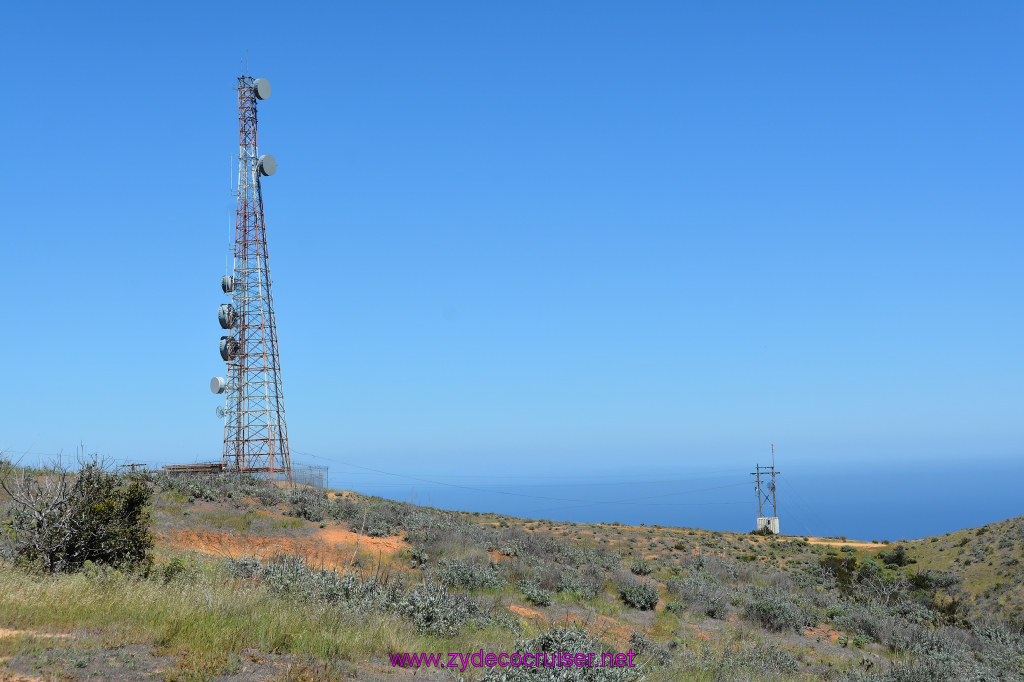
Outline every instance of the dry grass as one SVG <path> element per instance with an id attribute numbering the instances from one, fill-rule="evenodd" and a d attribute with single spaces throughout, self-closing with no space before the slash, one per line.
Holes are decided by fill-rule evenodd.
<path id="1" fill-rule="evenodd" d="M 313 657 L 322 661 L 363 661 L 389 651 L 448 651 L 450 647 L 510 647 L 512 634 L 492 627 L 443 640 L 417 631 L 406 619 L 384 613 L 352 613 L 342 609 L 285 600 L 227 577 L 211 564 L 197 578 L 166 583 L 123 576 L 91 579 L 81 574 L 40 577 L 7 568 L 0 572 L 0 601 L 3 605 L 0 623 L 21 632 L 42 630 L 85 631 L 102 638 L 110 647 L 141 643 L 153 645 L 163 652 L 187 659 L 189 668 L 207 673 L 221 669 L 246 649 Z"/>

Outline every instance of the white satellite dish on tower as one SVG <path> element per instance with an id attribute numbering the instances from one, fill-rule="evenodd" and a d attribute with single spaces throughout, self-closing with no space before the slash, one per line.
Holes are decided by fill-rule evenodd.
<path id="1" fill-rule="evenodd" d="M 221 394 L 225 392 L 227 385 L 225 378 L 216 376 L 211 379 L 210 386 L 212 393 L 217 394 Z"/>
<path id="2" fill-rule="evenodd" d="M 276 162 L 274 158 L 271 154 L 264 154 L 259 157 L 258 162 L 258 168 L 260 173 L 265 176 L 272 176 L 276 171 Z"/>
<path id="3" fill-rule="evenodd" d="M 256 78 L 253 83 L 253 90 L 257 99 L 262 100 L 268 99 L 271 93 L 271 88 L 268 80 L 263 78 Z"/>

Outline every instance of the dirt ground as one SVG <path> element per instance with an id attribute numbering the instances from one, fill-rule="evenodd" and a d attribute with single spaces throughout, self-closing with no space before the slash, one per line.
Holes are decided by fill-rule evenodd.
<path id="1" fill-rule="evenodd" d="M 806 541 L 812 544 L 818 544 L 836 547 L 849 546 L 859 550 L 872 551 L 877 551 L 886 546 L 882 544 L 860 541 L 854 541 L 850 540 L 846 541 L 813 537 L 809 537 Z"/>
<path id="2" fill-rule="evenodd" d="M 262 559 L 268 559 L 283 553 L 295 554 L 303 557 L 312 565 L 341 569 L 352 563 L 355 552 L 368 552 L 374 555 L 382 554 L 390 556 L 408 549 L 409 545 L 398 536 L 388 537 L 369 537 L 338 527 L 327 527 L 316 531 L 313 535 L 303 537 L 269 536 L 213 531 L 181 530 L 172 529 L 154 532 L 157 545 L 176 550 L 188 550 L 221 557 L 239 558 L 250 556 Z"/>

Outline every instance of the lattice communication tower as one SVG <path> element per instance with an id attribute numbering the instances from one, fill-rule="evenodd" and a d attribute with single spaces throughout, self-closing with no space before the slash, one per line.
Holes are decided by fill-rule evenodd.
<path id="1" fill-rule="evenodd" d="M 283 477 L 290 482 L 292 474 L 284 405 L 276 324 L 272 294 L 265 221 L 260 179 L 274 174 L 277 166 L 272 155 L 259 155 L 257 140 L 257 101 L 270 97 L 269 81 L 244 75 L 238 78 L 239 151 L 238 156 L 237 204 L 233 244 L 233 273 L 222 277 L 221 288 L 232 300 L 218 307 L 218 322 L 228 332 L 220 338 L 220 355 L 227 365 L 227 377 L 213 377 L 210 390 L 225 395 L 225 406 L 216 411 L 224 418 L 223 469 L 227 472 L 261 474 L 272 480 Z"/>

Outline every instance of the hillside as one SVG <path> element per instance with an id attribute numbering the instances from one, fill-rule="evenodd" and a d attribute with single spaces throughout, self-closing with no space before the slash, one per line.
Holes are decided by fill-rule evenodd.
<path id="1" fill-rule="evenodd" d="M 154 544 L 152 565 L 131 571 L 90 564 L 77 573 L 49 575 L 15 564 L 9 547 L 0 569 L 0 680 L 73 679 L 491 680 L 892 679 L 1024 679 L 1022 622 L 1024 517 L 932 538 L 888 544 L 831 538 L 769 537 L 686 528 L 569 523 L 437 510 L 343 492 L 309 489 L 277 490 L 250 479 L 149 476 L 140 479 L 153 491 L 150 526 Z M 636 667 L 572 668 L 489 667 L 467 664 L 465 670 L 393 667 L 389 653 L 484 651 L 634 653 Z"/>
<path id="2" fill-rule="evenodd" d="M 1019 624 L 1024 623 L 1024 515 L 979 527 L 907 542 L 908 554 L 917 560 L 915 566 L 920 570 L 949 570 L 963 578 L 962 587 L 968 598 L 966 610 L 974 618 L 983 618 L 987 615 L 995 615 Z"/>

